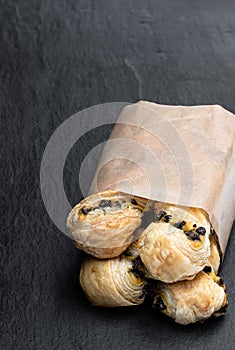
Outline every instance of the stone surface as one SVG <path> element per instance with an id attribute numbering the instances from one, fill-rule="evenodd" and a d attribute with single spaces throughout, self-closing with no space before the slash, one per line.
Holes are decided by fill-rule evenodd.
<path id="1" fill-rule="evenodd" d="M 166 317 L 157 317 L 147 304 L 139 307 L 116 309 L 100 309 L 89 306 L 78 284 L 78 273 L 82 255 L 54 225 L 50 220 L 42 202 L 39 184 L 39 172 L 42 155 L 47 142 L 55 129 L 72 114 L 89 106 L 105 102 L 122 101 L 134 102 L 143 99 L 166 104 L 182 104 L 189 105 L 218 103 L 235 113 L 235 1 L 190 1 L 122 0 L 118 1 L 66 0 L 44 0 L 24 1 L 2 0 L 0 15 L 1 22 L 0 31 L 0 92 L 2 156 L 1 194 L 1 255 L 0 319 L 1 349 L 124 349 L 231 349 L 235 341 L 235 275 L 234 264 L 235 242 L 233 232 L 223 266 L 223 272 L 228 287 L 230 307 L 225 317 L 186 327 L 179 326 Z M 64 178 L 66 191 L 72 204 L 80 200 L 81 194 L 75 176 L 86 153 L 95 145 L 107 138 L 111 128 L 105 127 L 90 133 L 75 145 L 66 163 Z"/>

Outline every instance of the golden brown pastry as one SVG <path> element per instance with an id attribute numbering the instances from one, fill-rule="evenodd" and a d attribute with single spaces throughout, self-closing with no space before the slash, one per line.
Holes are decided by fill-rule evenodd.
<path id="1" fill-rule="evenodd" d="M 147 204 L 147 200 L 129 195 L 124 194 L 109 190 L 107 191 L 95 194 L 85 199 L 75 206 L 70 213 L 67 220 L 67 226 L 69 230 L 75 246 L 96 257 L 101 258 L 109 258 L 119 256 L 137 237 L 135 231 L 141 224 L 141 219 L 143 211 Z"/>
<path id="2" fill-rule="evenodd" d="M 208 263 L 212 266 L 214 272 L 217 274 L 219 270 L 221 261 L 221 256 L 218 243 L 216 238 L 215 233 L 211 233 L 209 239 L 210 237 L 210 255 L 208 259 Z"/>
<path id="3" fill-rule="evenodd" d="M 161 282 L 159 282 L 155 290 L 155 294 L 153 302 L 153 308 L 173 318 L 178 323 L 185 325 L 190 323 L 194 323 L 198 321 L 203 321 L 213 315 L 215 316 L 219 316 L 225 313 L 227 302 L 225 287 L 221 278 L 216 276 L 213 272 L 209 272 L 211 267 L 207 267 L 208 274 L 203 271 L 199 272 L 193 280 L 189 280 L 168 284 Z"/>
<path id="4" fill-rule="evenodd" d="M 131 261 L 123 257 L 119 257 L 111 259 L 102 260 L 90 257 L 83 261 L 80 273 L 80 283 L 88 299 L 93 305 L 111 307 L 137 305 L 143 303 L 145 296 L 143 289 L 146 282 L 133 271 L 133 265 Z"/>
<path id="5" fill-rule="evenodd" d="M 160 203 L 156 203 L 154 206 L 156 214 L 156 222 L 150 224 L 143 232 L 139 240 L 140 257 L 148 273 L 149 277 L 160 280 L 164 282 L 169 283 L 187 279 L 191 279 L 206 266 L 210 252 L 210 242 L 209 238 L 210 230 L 210 225 L 209 220 L 206 214 L 203 210 L 193 208 L 189 208 Z"/>

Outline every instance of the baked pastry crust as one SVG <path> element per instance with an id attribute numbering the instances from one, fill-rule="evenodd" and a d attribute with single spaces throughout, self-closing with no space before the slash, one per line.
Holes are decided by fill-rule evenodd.
<path id="1" fill-rule="evenodd" d="M 198 321 L 203 321 L 213 315 L 218 316 L 223 314 L 227 304 L 227 299 L 224 285 L 222 280 L 213 273 L 207 273 L 200 271 L 193 280 L 190 280 L 173 283 L 165 283 L 159 282 L 156 288 L 153 304 L 154 308 L 173 318 L 178 323 L 185 325 L 190 323 L 194 323 Z"/>
<path id="2" fill-rule="evenodd" d="M 141 224 L 142 213 L 147 204 L 147 200 L 130 195 L 123 194 L 118 192 L 109 190 L 104 192 L 98 193 L 86 198 L 74 207 L 70 213 L 67 220 L 67 226 L 75 246 L 96 257 L 101 258 L 110 258 L 118 256 L 135 240 L 137 239 L 135 231 Z"/>
<path id="3" fill-rule="evenodd" d="M 169 283 L 187 279 L 191 279 L 206 266 L 210 252 L 210 242 L 209 238 L 210 230 L 210 225 L 209 220 L 206 214 L 203 210 L 194 208 L 187 208 L 180 206 L 176 206 L 168 204 L 156 203 L 154 206 L 158 221 L 150 224 L 143 232 L 139 240 L 140 257 L 148 273 L 148 277 L 160 280 L 164 282 Z"/>
<path id="4" fill-rule="evenodd" d="M 133 272 L 133 268 L 131 260 L 126 259 L 123 257 L 119 257 L 111 259 L 102 260 L 90 257 L 89 257 L 83 261 L 80 273 L 80 283 L 88 299 L 93 305 L 109 307 L 125 306 L 138 305 L 144 302 L 145 295 L 143 290 L 145 283 L 145 281 Z"/>
<path id="5" fill-rule="evenodd" d="M 221 256 L 217 239 L 215 233 L 212 233 L 209 238 L 210 238 L 210 255 L 208 259 L 208 263 L 212 266 L 214 272 L 217 274 L 219 270 L 221 262 Z"/>

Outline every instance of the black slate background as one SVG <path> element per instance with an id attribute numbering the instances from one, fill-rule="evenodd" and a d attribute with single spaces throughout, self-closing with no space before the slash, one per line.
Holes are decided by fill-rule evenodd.
<path id="1" fill-rule="evenodd" d="M 206 323 L 182 327 L 165 317 L 157 317 L 146 304 L 135 308 L 99 309 L 89 306 L 78 284 L 78 273 L 82 254 L 72 246 L 68 238 L 59 231 L 50 220 L 42 202 L 39 184 L 40 161 L 47 142 L 55 129 L 72 114 L 89 106 L 105 102 L 122 101 L 134 102 L 143 99 L 166 104 L 220 104 L 235 113 L 235 1 L 143 0 L 97 0 L 40 0 L 0 0 L 0 7 L 0 93 L 2 154 L 1 179 L 1 278 L 0 294 L 1 310 L 0 349 L 153 349 L 232 349 L 235 342 L 235 270 L 234 265 L 235 241 L 233 232 L 223 266 L 223 272 L 228 286 L 230 306 L 226 316 L 219 319 L 210 319 Z M 91 147 L 107 138 L 110 128 L 103 128 L 83 138 L 82 151 L 67 160 L 65 172 L 65 184 L 70 201 L 73 205 L 82 198 L 75 178 L 83 157 Z"/>

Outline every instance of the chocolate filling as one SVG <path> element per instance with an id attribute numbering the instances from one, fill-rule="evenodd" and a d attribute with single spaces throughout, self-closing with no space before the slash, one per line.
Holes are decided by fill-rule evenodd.
<path id="1" fill-rule="evenodd" d="M 205 266 L 203 270 L 205 273 L 209 273 L 213 271 L 212 270 L 211 266 Z"/>
<path id="2" fill-rule="evenodd" d="M 115 207 L 120 208 L 121 208 L 121 206 L 120 202 L 116 201 L 113 203 Z"/>
<path id="3" fill-rule="evenodd" d="M 207 230 L 203 227 L 198 227 L 200 228 L 197 228 L 196 232 L 201 235 L 205 235 L 206 231 Z"/>
<path id="4" fill-rule="evenodd" d="M 164 216 L 164 220 L 167 224 L 169 222 L 172 217 L 172 215 L 166 215 Z"/>
<path id="5" fill-rule="evenodd" d="M 85 208 L 85 207 L 81 209 L 82 213 L 85 215 L 86 215 L 93 209 L 89 208 Z"/>
<path id="6" fill-rule="evenodd" d="M 99 204 L 99 207 L 102 208 L 108 207 L 112 207 L 112 202 L 109 200 L 101 200 Z"/>
<path id="7" fill-rule="evenodd" d="M 183 229 L 182 228 L 186 223 L 187 222 L 184 221 L 174 224 L 174 228 L 175 227 L 179 229 Z"/>
<path id="8" fill-rule="evenodd" d="M 154 300 L 152 307 L 153 307 L 153 310 L 158 311 L 162 311 L 167 309 L 167 308 L 162 299 L 160 296 L 157 296 Z"/>
<path id="9" fill-rule="evenodd" d="M 133 198 L 131 201 L 132 204 L 134 205 L 138 205 L 137 201 Z"/>
<path id="10" fill-rule="evenodd" d="M 184 232 L 188 238 L 189 239 L 193 241 L 197 240 L 200 241 L 201 241 L 201 240 L 198 233 L 191 231 L 186 231 Z"/>
<path id="11" fill-rule="evenodd" d="M 161 220 L 161 219 L 165 214 L 166 216 L 166 212 L 165 211 L 161 211 L 155 215 L 155 221 L 157 221 Z"/>
<path id="12" fill-rule="evenodd" d="M 222 286 L 224 285 L 224 281 L 223 277 L 220 277 L 219 281 L 218 282 L 219 285 Z"/>
<path id="13" fill-rule="evenodd" d="M 140 257 L 138 257 L 132 261 L 132 271 L 137 274 L 139 275 L 137 276 L 143 277 L 141 278 L 146 277 L 145 274 L 144 268 L 141 260 Z"/>

